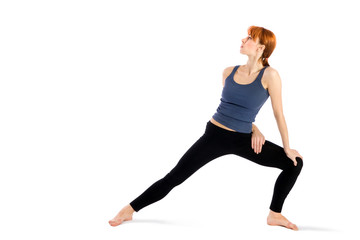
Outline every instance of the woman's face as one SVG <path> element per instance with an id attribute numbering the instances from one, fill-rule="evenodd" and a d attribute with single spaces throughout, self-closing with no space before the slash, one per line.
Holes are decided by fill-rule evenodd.
<path id="1" fill-rule="evenodd" d="M 241 54 L 252 55 L 256 56 L 256 51 L 258 47 L 259 43 L 259 39 L 258 38 L 255 42 L 253 39 L 249 34 L 248 36 L 242 39 L 242 43 L 241 45 L 240 52 Z"/>

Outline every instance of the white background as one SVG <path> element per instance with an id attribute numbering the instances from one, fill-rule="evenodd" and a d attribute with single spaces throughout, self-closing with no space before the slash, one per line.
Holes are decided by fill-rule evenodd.
<path id="1" fill-rule="evenodd" d="M 155 239 L 199 239 L 212 238 L 239 239 L 243 237 L 277 239 L 301 239 L 310 236 L 334 239 L 356 237 L 359 212 L 358 177 L 359 162 L 358 149 L 359 57 L 358 8 L 355 1 L 185 1 L 74 1 L 12 1 L 0 3 L 0 161 L 0 239 L 7 239 Z M 206 124 L 215 112 L 220 102 L 222 87 L 222 72 L 225 67 L 247 63 L 247 56 L 240 54 L 241 39 L 247 36 L 247 28 L 252 25 L 261 26 L 273 31 L 277 38 L 277 46 L 269 60 L 270 65 L 279 71 L 283 85 L 283 105 L 290 138 L 290 146 L 300 152 L 304 158 L 304 168 L 284 205 L 283 214 L 300 228 L 299 232 L 265 225 L 274 183 L 281 170 L 262 167 L 234 155 L 228 155 L 214 160 L 173 190 L 163 199 L 134 214 L 133 220 L 114 228 L 107 223 L 118 211 L 173 168 L 184 153 L 204 132 Z M 259 112 L 255 122 L 267 139 L 282 146 L 282 141 L 273 115 L 270 98 Z"/>

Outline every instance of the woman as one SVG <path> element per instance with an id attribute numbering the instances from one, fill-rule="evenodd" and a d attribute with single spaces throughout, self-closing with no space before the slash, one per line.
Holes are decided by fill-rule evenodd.
<path id="1" fill-rule="evenodd" d="M 282 207 L 285 199 L 295 183 L 303 165 L 302 156 L 295 150 L 290 148 L 287 127 L 283 113 L 281 91 L 281 80 L 277 71 L 269 66 L 268 60 L 276 45 L 275 35 L 270 31 L 262 27 L 252 26 L 248 28 L 248 36 L 242 40 L 240 53 L 248 56 L 248 60 L 246 65 L 225 68 L 223 72 L 223 88 L 221 101 L 217 111 L 207 123 L 205 132 L 182 157 L 174 168 L 161 179 L 156 182 L 124 208 L 108 223 L 112 226 L 116 226 L 127 220 L 131 220 L 134 211 L 138 212 L 142 208 L 162 199 L 176 186 L 183 182 L 200 168 L 215 158 L 228 154 L 234 154 L 264 166 L 279 168 L 283 170 L 276 181 L 267 221 L 269 225 L 283 226 L 293 230 L 298 230 L 297 226 L 285 218 L 281 213 Z M 256 115 L 270 95 L 274 115 L 282 138 L 283 148 L 267 140 L 253 123 Z"/>

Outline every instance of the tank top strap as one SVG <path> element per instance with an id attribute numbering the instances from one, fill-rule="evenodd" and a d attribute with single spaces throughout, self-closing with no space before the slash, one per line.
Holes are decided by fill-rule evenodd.
<path id="1" fill-rule="evenodd" d="M 230 75 L 232 77 L 233 77 L 240 65 L 236 65 L 233 69 Z"/>
<path id="2" fill-rule="evenodd" d="M 268 66 L 266 66 L 262 69 L 261 70 L 258 75 L 255 81 L 259 81 L 258 82 L 260 81 L 261 82 L 262 77 L 265 70 Z"/>

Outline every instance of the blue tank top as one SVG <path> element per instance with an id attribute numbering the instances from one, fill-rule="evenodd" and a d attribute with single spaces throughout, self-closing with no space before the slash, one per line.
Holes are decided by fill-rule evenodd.
<path id="1" fill-rule="evenodd" d="M 239 84 L 235 82 L 234 75 L 240 65 L 236 65 L 230 75 L 226 78 L 220 101 L 221 101 L 216 113 L 213 115 L 213 119 L 225 126 L 238 132 L 248 133 L 252 133 L 252 122 L 254 122 L 256 116 L 260 109 L 269 97 L 269 92 L 262 86 L 261 79 L 267 66 L 260 70 L 259 74 L 253 82 L 249 84 Z"/>

